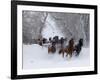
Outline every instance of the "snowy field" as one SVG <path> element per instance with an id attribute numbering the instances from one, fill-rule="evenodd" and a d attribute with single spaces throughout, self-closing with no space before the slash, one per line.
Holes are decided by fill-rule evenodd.
<path id="1" fill-rule="evenodd" d="M 23 69 L 39 69 L 43 68 L 41 69 L 46 68 L 56 68 L 71 67 L 84 67 L 89 66 L 90 62 L 90 55 L 89 48 L 82 48 L 82 50 L 79 56 L 77 57 L 73 55 L 73 57 L 71 58 L 65 56 L 63 59 L 62 55 L 60 55 L 59 56 L 58 51 L 56 53 L 52 54 L 48 54 L 48 49 L 45 47 L 39 46 L 38 44 L 34 44 L 32 45 L 23 45 Z"/>

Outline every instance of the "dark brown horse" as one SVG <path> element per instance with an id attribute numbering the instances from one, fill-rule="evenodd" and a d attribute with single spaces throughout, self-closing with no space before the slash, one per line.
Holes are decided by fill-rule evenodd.
<path id="1" fill-rule="evenodd" d="M 62 48 L 59 50 L 59 54 L 62 54 L 64 58 L 64 53 L 66 53 L 66 56 L 70 55 L 68 56 L 72 57 L 72 54 L 74 50 L 74 42 L 73 37 L 69 42 L 68 46 L 66 48 Z"/>
<path id="2" fill-rule="evenodd" d="M 59 54 L 62 54 L 62 57 L 64 57 L 65 50 L 66 49 L 62 48 L 59 50 Z"/>
<path id="3" fill-rule="evenodd" d="M 67 53 L 66 57 L 67 56 L 69 55 L 71 58 L 72 56 L 72 54 L 74 50 L 74 42 L 73 38 L 69 41 L 69 45 L 65 48 L 65 52 Z"/>

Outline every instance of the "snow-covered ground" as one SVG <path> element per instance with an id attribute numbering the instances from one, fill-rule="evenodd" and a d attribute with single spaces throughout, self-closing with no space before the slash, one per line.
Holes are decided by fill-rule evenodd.
<path id="1" fill-rule="evenodd" d="M 41 69 L 46 68 L 56 68 L 71 67 L 84 67 L 89 66 L 90 62 L 90 53 L 89 48 L 82 48 L 82 50 L 79 56 L 77 57 L 74 56 L 74 54 L 72 58 L 70 58 L 65 56 L 63 59 L 62 55 L 60 55 L 59 56 L 58 51 L 54 54 L 48 54 L 48 49 L 45 47 L 39 46 L 38 44 L 34 44 L 32 45 L 23 45 L 23 69 L 39 69 L 43 68 Z"/>

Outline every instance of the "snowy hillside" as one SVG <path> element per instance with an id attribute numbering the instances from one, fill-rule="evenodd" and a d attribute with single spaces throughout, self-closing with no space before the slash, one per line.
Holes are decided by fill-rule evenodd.
<path id="1" fill-rule="evenodd" d="M 46 47 L 43 47 L 36 44 L 32 44 L 34 45 L 23 45 L 23 54 L 24 52 L 23 57 L 23 69 L 33 69 L 37 68 L 35 69 L 46 68 L 58 68 L 62 67 L 60 68 L 65 67 L 80 67 L 89 66 L 90 61 L 90 57 L 89 57 L 90 55 L 89 48 L 82 48 L 82 50 L 79 56 L 77 57 L 74 56 L 71 58 L 65 56 L 63 59 L 62 55 L 59 55 L 58 52 L 57 52 L 53 54 L 48 54 L 48 51 Z"/>

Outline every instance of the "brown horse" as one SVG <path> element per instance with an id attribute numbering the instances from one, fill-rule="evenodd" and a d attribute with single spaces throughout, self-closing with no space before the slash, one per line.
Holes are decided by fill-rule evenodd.
<path id="1" fill-rule="evenodd" d="M 59 50 L 59 54 L 63 53 L 62 54 L 64 58 L 64 53 L 68 54 L 66 56 L 70 55 L 68 56 L 72 57 L 72 54 L 74 50 L 74 42 L 73 37 L 69 42 L 68 46 L 66 48 L 62 48 Z"/>
<path id="2" fill-rule="evenodd" d="M 53 46 L 49 46 L 48 49 L 48 53 L 55 53 L 56 51 L 56 47 L 52 45 Z"/>
<path id="3" fill-rule="evenodd" d="M 65 48 L 65 52 L 67 53 L 66 57 L 67 56 L 69 55 L 71 58 L 72 56 L 72 54 L 74 50 L 74 42 L 73 38 L 69 41 L 69 45 Z"/>
<path id="4" fill-rule="evenodd" d="M 62 48 L 59 50 L 59 54 L 62 54 L 62 57 L 64 57 L 65 50 L 66 49 Z"/>

